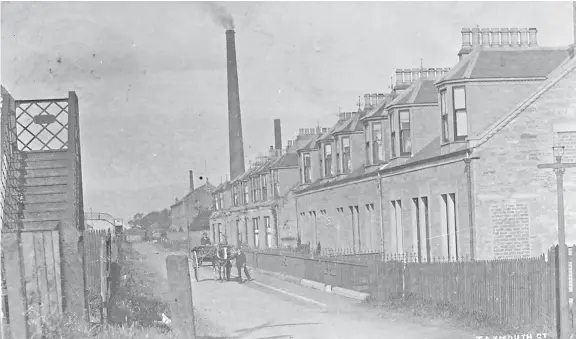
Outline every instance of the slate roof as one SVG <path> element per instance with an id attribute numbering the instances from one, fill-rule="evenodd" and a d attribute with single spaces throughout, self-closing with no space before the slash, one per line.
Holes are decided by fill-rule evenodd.
<path id="1" fill-rule="evenodd" d="M 194 190 L 194 191 L 187 193 L 183 198 L 178 200 L 179 201 L 170 206 L 171 208 L 176 206 L 180 204 L 184 201 L 190 196 L 195 194 L 196 192 L 200 192 L 201 190 L 205 190 L 209 193 L 211 194 L 217 190 L 219 186 L 217 187 L 213 186 L 211 183 L 207 182 Z"/>
<path id="2" fill-rule="evenodd" d="M 429 103 L 434 104 L 438 102 L 437 90 L 434 84 L 435 80 L 430 79 L 420 79 L 412 84 L 389 104 L 387 107 L 398 105 L 415 104 L 425 104 Z"/>
<path id="3" fill-rule="evenodd" d="M 197 231 L 209 229 L 209 221 L 211 214 L 212 216 L 212 211 L 210 210 L 201 210 L 196 216 L 192 222 L 190 228 L 191 231 Z"/>
<path id="4" fill-rule="evenodd" d="M 298 162 L 298 154 L 296 153 L 287 153 L 283 155 L 280 158 L 273 162 L 270 166 L 271 169 L 277 168 L 298 167 L 299 163 Z"/>
<path id="5" fill-rule="evenodd" d="M 442 78 L 437 81 L 438 83 L 450 80 L 469 79 L 496 78 L 519 78 L 546 77 L 563 62 L 569 57 L 569 48 L 565 47 L 561 48 L 500 48 L 476 46 L 462 61 Z"/>

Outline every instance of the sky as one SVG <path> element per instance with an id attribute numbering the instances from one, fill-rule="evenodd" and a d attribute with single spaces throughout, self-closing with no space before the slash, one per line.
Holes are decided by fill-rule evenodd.
<path id="1" fill-rule="evenodd" d="M 394 69 L 419 67 L 422 58 L 423 67 L 454 67 L 461 44 L 461 27 L 493 28 L 537 27 L 539 46 L 564 46 L 573 43 L 572 2 L 222 2 L 214 4 L 203 2 L 3 2 L 1 22 L 1 82 L 16 99 L 58 98 L 66 96 L 69 90 L 76 91 L 79 99 L 85 209 L 108 213 L 125 220 L 136 213 L 166 208 L 188 192 L 188 170 L 194 170 L 196 186 L 201 185 L 200 175 L 216 185 L 226 178 L 228 170 L 227 94 L 225 30 L 213 8 L 218 7 L 232 16 L 235 26 L 240 95 L 246 164 L 274 144 L 273 119 L 281 119 L 284 145 L 296 136 L 298 129 L 317 126 L 330 127 L 336 122 L 338 112 L 356 110 L 359 95 L 388 92 Z"/>

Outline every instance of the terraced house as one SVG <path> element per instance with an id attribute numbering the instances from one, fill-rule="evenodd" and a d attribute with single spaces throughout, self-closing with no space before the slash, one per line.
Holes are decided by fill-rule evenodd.
<path id="1" fill-rule="evenodd" d="M 226 242 L 230 244 L 239 245 L 243 244 L 254 248 L 277 247 L 284 243 L 295 244 L 297 235 L 293 213 L 294 205 L 291 191 L 299 182 L 297 149 L 314 137 L 321 129 L 310 128 L 302 129 L 296 139 L 289 141 L 287 146 L 282 150 L 279 127 L 276 131 L 276 147 L 271 146 L 268 155 L 259 157 L 251 164 L 249 169 L 235 178 L 219 185 L 213 192 L 213 198 L 214 212 L 210 219 L 210 235 L 214 242 L 219 243 Z"/>
<path id="2" fill-rule="evenodd" d="M 226 205 L 220 212 L 231 216 L 230 221 L 213 217 L 213 223 L 236 222 L 246 244 L 253 246 L 281 246 L 294 244 L 283 240 L 300 237 L 303 244 L 325 248 L 349 248 L 354 251 L 373 250 L 389 252 L 411 252 L 425 262 L 433 257 L 486 259 L 524 257 L 542 254 L 557 240 L 557 210 L 555 176 L 551 170 L 539 170 L 536 165 L 553 161 L 553 145 L 562 146 L 564 162 L 576 161 L 576 83 L 574 45 L 563 47 L 538 47 L 536 29 L 474 29 L 462 29 L 462 42 L 457 55 L 457 63 L 451 68 L 396 69 L 396 84 L 391 93 L 365 95 L 363 108 L 351 113 L 341 113 L 335 125 L 327 130 L 308 130 L 308 138 L 294 147 L 297 168 L 290 168 L 289 179 L 278 179 L 283 186 L 282 201 L 271 211 L 272 202 L 246 204 L 251 194 L 247 194 L 239 213 Z M 566 203 L 567 242 L 573 244 L 576 240 L 576 190 L 576 174 L 568 170 L 564 175 Z M 271 172 L 266 164 L 255 167 L 231 183 L 244 181 L 249 189 L 260 189 L 257 182 L 248 182 L 248 178 Z M 269 223 L 263 214 L 247 213 L 264 208 L 270 216 Z M 279 227 L 280 223 L 273 215 L 282 215 L 282 220 L 290 220 L 286 227 Z M 271 245 L 266 236 L 270 232 L 277 235 Z"/>
<path id="3" fill-rule="evenodd" d="M 574 124 L 576 99 L 574 65 L 574 47 L 544 48 L 537 45 L 537 29 L 463 29 L 458 63 L 452 69 L 405 69 L 396 71 L 397 84 L 393 93 L 386 96 L 373 107 L 340 120 L 330 132 L 298 151 L 300 156 L 301 183 L 294 191 L 303 243 L 319 244 L 323 247 L 348 247 L 354 250 L 379 249 L 389 252 L 412 252 L 424 260 L 437 256 L 456 258 L 467 256 L 477 259 L 520 257 L 540 254 L 553 244 L 556 237 L 556 204 L 552 173 L 537 169 L 537 164 L 552 161 L 552 147 L 555 142 L 565 146 L 564 161 L 574 161 L 576 133 Z M 576 224 L 576 207 L 572 203 L 567 209 L 567 225 Z M 576 183 L 576 173 L 566 173 L 565 180 L 570 188 Z M 576 240 L 575 227 L 567 227 L 569 241 Z M 573 192 L 566 192 L 573 200 L 576 196 Z"/>
<path id="4" fill-rule="evenodd" d="M 212 193 L 215 188 L 206 178 L 206 183 L 199 187 L 195 187 L 194 182 L 194 173 L 191 169 L 189 172 L 189 192 L 181 199 L 176 198 L 174 203 L 171 207 L 170 205 L 172 222 L 170 228 L 173 231 L 184 231 L 189 227 L 193 230 L 199 230 L 207 228 L 208 224 L 206 222 L 206 214 L 210 215 L 212 206 Z"/>

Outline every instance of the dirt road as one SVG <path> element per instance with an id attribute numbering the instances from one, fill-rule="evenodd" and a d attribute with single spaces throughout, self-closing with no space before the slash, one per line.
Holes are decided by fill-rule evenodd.
<path id="1" fill-rule="evenodd" d="M 276 278 L 254 273 L 255 281 L 243 283 L 231 282 L 220 283 L 213 280 L 212 271 L 207 268 L 201 268 L 201 282 L 192 282 L 194 304 L 198 312 L 196 316 L 218 325 L 219 329 L 212 331 L 218 333 L 201 333 L 204 337 L 217 338 L 244 339 L 283 338 L 285 334 L 296 339 L 370 339 L 391 338 L 414 339 L 447 339 L 474 338 L 473 333 L 468 333 L 457 330 L 427 326 L 400 320 L 379 318 L 376 312 L 369 312 L 366 305 L 333 295 L 310 289 L 286 282 Z M 147 257 L 148 266 L 166 279 L 165 257 L 173 252 L 164 251 L 149 243 L 134 244 L 134 248 Z"/>

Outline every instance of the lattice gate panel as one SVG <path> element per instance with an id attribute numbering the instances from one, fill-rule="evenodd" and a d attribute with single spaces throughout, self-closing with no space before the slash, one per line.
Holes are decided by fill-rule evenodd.
<path id="1" fill-rule="evenodd" d="M 22 151 L 41 151 L 62 150 L 67 149 L 68 145 L 69 112 L 68 109 L 68 99 L 57 99 L 55 100 L 45 100 L 17 101 L 17 127 L 18 149 Z"/>

